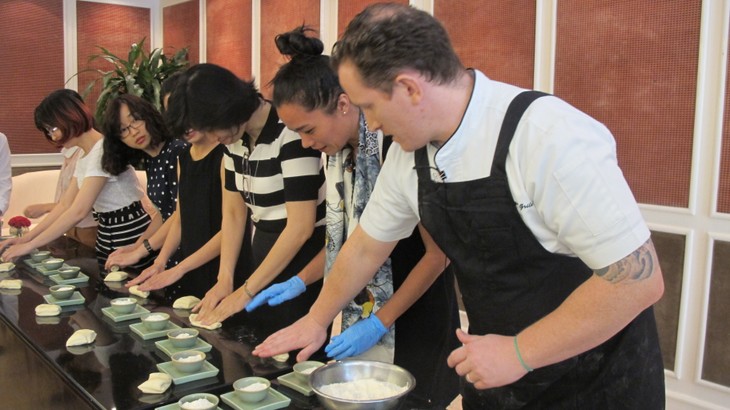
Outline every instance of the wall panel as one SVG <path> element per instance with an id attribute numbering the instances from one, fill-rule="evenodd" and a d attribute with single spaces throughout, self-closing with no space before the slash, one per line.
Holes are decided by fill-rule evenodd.
<path id="1" fill-rule="evenodd" d="M 686 237 L 682 235 L 652 231 L 652 238 L 659 260 L 663 275 L 665 290 L 662 299 L 655 304 L 654 308 L 665 369 L 671 370 L 675 369 L 680 307 L 682 303 L 681 299 L 685 260 Z"/>
<path id="2" fill-rule="evenodd" d="M 484 72 L 490 78 L 526 88 L 533 88 L 535 44 L 535 21 L 536 15 L 535 2 L 531 0 L 504 1 L 492 0 L 476 2 L 469 0 L 434 0 L 434 15 L 446 27 L 455 49 L 465 66 L 476 68 Z"/>
<path id="3" fill-rule="evenodd" d="M 726 71 L 725 80 L 725 97 L 722 134 L 721 157 L 719 179 L 718 195 L 717 212 L 730 213 L 730 83 L 730 79 Z M 726 53 L 727 67 L 730 67 L 730 53 Z"/>
<path id="4" fill-rule="evenodd" d="M 206 47 L 207 51 L 207 62 L 222 66 L 230 70 L 242 79 L 250 80 L 252 73 L 251 69 L 252 17 L 252 9 L 251 0 L 206 0 L 206 15 L 207 37 Z"/>
<path id="5" fill-rule="evenodd" d="M 191 65 L 199 63 L 199 13 L 199 4 L 198 0 L 190 1 L 163 8 L 163 50 L 166 56 L 171 57 L 178 51 L 183 48 L 188 48 L 188 60 Z"/>
<path id="6" fill-rule="evenodd" d="M 23 1 L 0 1 L 0 15 L 3 21 L 0 25 L 0 77 L 0 132 L 7 135 L 11 152 L 17 154 L 52 152 L 59 151 L 50 144 L 35 127 L 33 118 L 35 108 L 46 95 L 52 91 L 64 87 L 64 72 L 63 13 L 61 1 L 27 0 Z"/>
<path id="7" fill-rule="evenodd" d="M 96 46 L 102 46 L 125 61 L 133 43 L 137 43 L 146 37 L 144 46 L 147 53 L 151 50 L 150 38 L 150 9 L 146 8 L 81 1 L 77 1 L 77 38 L 78 68 L 80 72 L 87 69 L 112 70 L 115 66 L 100 58 L 89 63 L 89 57 L 102 51 Z M 79 91 L 83 91 L 89 82 L 100 78 L 98 73 L 89 71 L 81 73 L 78 77 Z M 101 81 L 99 80 L 92 91 L 84 98 L 94 112 L 96 105 L 96 100 L 100 94 Z"/>
<path id="8" fill-rule="evenodd" d="M 556 94 L 607 125 L 617 140 L 619 163 L 638 201 L 642 203 L 681 207 L 688 207 L 700 25 L 701 1 L 662 1 L 560 0 L 558 4 L 555 85 Z"/>
<path id="9" fill-rule="evenodd" d="M 320 2 L 316 0 L 267 0 L 261 2 L 261 78 L 257 79 L 257 83 L 263 95 L 267 98 L 271 98 L 272 94 L 271 88 L 268 84 L 273 78 L 280 65 L 287 61 L 279 52 L 274 41 L 276 35 L 293 29 L 302 25 L 308 26 L 318 31 L 320 26 Z"/>
<path id="10" fill-rule="evenodd" d="M 730 387 L 730 322 L 728 318 L 730 314 L 730 272 L 730 264 L 726 263 L 730 260 L 730 242 L 724 241 L 715 241 L 711 269 L 710 293 L 702 370 L 702 379 Z"/>

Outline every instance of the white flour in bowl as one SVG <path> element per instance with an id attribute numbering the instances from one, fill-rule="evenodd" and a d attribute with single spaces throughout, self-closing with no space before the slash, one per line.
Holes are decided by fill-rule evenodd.
<path id="1" fill-rule="evenodd" d="M 407 387 L 402 387 L 392 383 L 384 381 L 380 381 L 373 379 L 358 380 L 340 383 L 334 383 L 322 386 L 320 390 L 327 395 L 348 400 L 377 400 L 395 396 L 407 391 Z"/>
<path id="2" fill-rule="evenodd" d="M 267 384 L 259 382 L 257 382 L 249 385 L 245 387 L 240 389 L 240 390 L 248 392 L 253 392 L 263 390 L 267 388 L 268 388 Z"/>
<path id="3" fill-rule="evenodd" d="M 207 409 L 211 407 L 214 403 L 211 402 L 204 398 L 202 398 L 187 402 L 182 404 L 182 408 L 187 410 L 188 409 Z"/>
<path id="4" fill-rule="evenodd" d="M 177 359 L 178 362 L 189 363 L 196 362 L 202 360 L 200 355 L 192 355 L 190 356 L 188 356 Z"/>

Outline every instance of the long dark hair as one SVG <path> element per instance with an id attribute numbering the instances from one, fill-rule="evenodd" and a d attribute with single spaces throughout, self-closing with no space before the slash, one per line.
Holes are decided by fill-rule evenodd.
<path id="1" fill-rule="evenodd" d="M 94 127 L 93 115 L 90 109 L 84 102 L 81 96 L 75 91 L 68 89 L 59 89 L 46 96 L 36 108 L 34 112 L 34 120 L 36 128 L 41 131 L 46 138 L 54 145 L 61 146 L 70 139 L 77 137 L 90 130 Z M 62 138 L 57 141 L 53 141 L 47 134 L 47 128 L 58 127 L 62 134 Z"/>
<path id="2" fill-rule="evenodd" d="M 174 73 L 165 79 L 161 86 L 160 91 L 160 105 L 162 108 L 162 112 L 164 113 L 166 109 L 164 102 L 165 97 L 172 93 L 172 92 L 176 87 L 179 81 L 182 76 L 183 72 L 179 71 Z"/>
<path id="3" fill-rule="evenodd" d="M 169 104 L 165 116 L 166 123 L 174 135 L 183 135 L 190 129 L 201 131 L 208 131 L 235 127 L 247 122 L 262 102 L 262 98 L 255 87 L 252 81 L 248 82 L 240 79 L 228 69 L 212 64 L 197 64 L 185 71 L 180 77 L 169 98 Z"/>
<path id="4" fill-rule="evenodd" d="M 322 42 L 318 38 L 305 35 L 315 30 L 305 26 L 301 26 L 288 32 L 277 35 L 275 39 L 277 47 L 282 54 L 289 57 L 290 61 L 280 67 L 271 83 L 274 87 L 273 102 L 276 107 L 286 103 L 293 103 L 301 106 L 310 111 L 316 109 L 321 109 L 330 114 L 336 109 L 338 97 L 343 91 L 335 71 L 331 68 L 328 56 L 322 54 L 324 47 Z"/>
<path id="5" fill-rule="evenodd" d="M 150 102 L 131 94 L 123 94 L 110 102 L 106 108 L 104 122 L 104 152 L 102 158 L 102 165 L 103 169 L 113 175 L 118 175 L 130 165 L 139 168 L 148 156 L 144 151 L 127 146 L 121 139 L 121 124 L 119 112 L 122 105 L 126 105 L 134 118 L 144 121 L 145 127 L 151 139 L 150 144 L 153 148 L 172 140 L 172 135 L 165 125 L 162 116 Z"/>

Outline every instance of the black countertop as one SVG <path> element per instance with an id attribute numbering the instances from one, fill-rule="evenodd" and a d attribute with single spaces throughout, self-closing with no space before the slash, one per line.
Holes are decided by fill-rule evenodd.
<path id="1" fill-rule="evenodd" d="M 110 305 L 110 299 L 128 295 L 127 289 L 121 284 L 111 287 L 100 280 L 98 267 L 92 251 L 64 238 L 49 246 L 53 255 L 65 259 L 67 264 L 81 267 L 81 271 L 90 277 L 88 284 L 76 284 L 86 301 L 81 305 L 64 307 L 59 317 L 36 317 L 34 307 L 44 302 L 43 295 L 50 294 L 48 287 L 56 283 L 18 260 L 14 270 L 0 274 L 0 279 L 22 279 L 23 287 L 20 291 L 0 290 L 0 325 L 6 325 L 30 349 L 35 351 L 64 382 L 91 407 L 110 409 L 149 409 L 175 402 L 184 395 L 197 392 L 207 392 L 219 395 L 232 391 L 232 383 L 239 378 L 255 375 L 272 380 L 272 386 L 292 399 L 289 409 L 320 408 L 316 397 L 303 395 L 277 383 L 276 377 L 290 372 L 294 357 L 284 364 L 251 355 L 252 347 L 261 340 L 256 334 L 232 319 L 225 322 L 223 328 L 213 331 L 199 329 L 201 338 L 213 346 L 206 359 L 220 370 L 217 376 L 173 386 L 161 395 L 144 394 L 136 387 L 147 379 L 150 372 L 157 372 L 156 364 L 169 361 L 168 356 L 157 348 L 153 342 L 163 339 L 144 340 L 130 329 L 129 324 L 140 323 L 139 319 L 122 322 L 114 322 L 103 314 L 101 309 Z M 187 311 L 172 309 L 161 296 L 154 294 L 139 303 L 149 311 L 168 313 L 172 322 L 182 327 L 190 327 Z M 66 348 L 65 343 L 76 329 L 93 329 L 97 333 L 96 342 L 84 348 Z M 221 402 L 221 408 L 229 408 Z"/>

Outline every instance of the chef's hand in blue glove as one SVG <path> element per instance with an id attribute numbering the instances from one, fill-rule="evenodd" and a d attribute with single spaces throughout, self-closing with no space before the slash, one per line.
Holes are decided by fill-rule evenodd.
<path id="1" fill-rule="evenodd" d="M 293 298 L 306 291 L 306 286 L 302 280 L 297 276 L 295 276 L 286 281 L 273 285 L 259 292 L 245 308 L 246 312 L 250 312 L 267 302 L 271 306 L 275 306 Z"/>
<path id="2" fill-rule="evenodd" d="M 368 318 L 359 321 L 352 325 L 339 335 L 332 338 L 331 342 L 325 347 L 325 353 L 331 358 L 338 360 L 361 354 L 369 349 L 376 344 L 387 331 L 383 324 L 375 314 L 371 314 Z"/>

